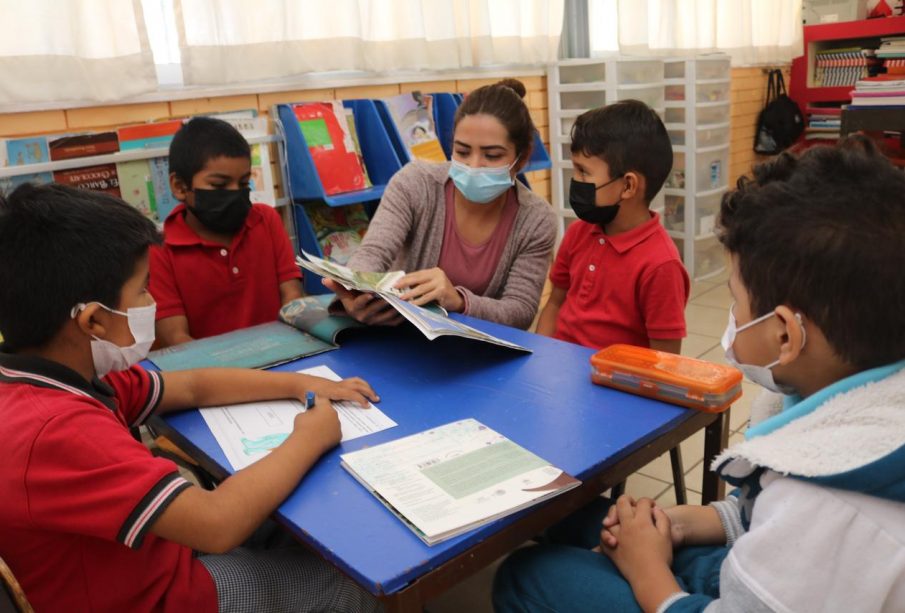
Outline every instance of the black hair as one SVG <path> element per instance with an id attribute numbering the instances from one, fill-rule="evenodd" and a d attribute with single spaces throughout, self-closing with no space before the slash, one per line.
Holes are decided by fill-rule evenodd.
<path id="1" fill-rule="evenodd" d="M 150 245 L 160 243 L 160 234 L 153 223 L 128 204 L 110 195 L 53 184 L 38 186 L 26 182 L 6 197 L 0 196 L 0 330 L 8 351 L 43 347 L 57 335 L 60 329 L 71 316 L 71 309 L 79 303 L 96 301 L 117 309 L 123 285 L 134 273 L 137 262 L 147 251 Z"/>
<path id="2" fill-rule="evenodd" d="M 905 359 L 905 243 L 905 173 L 895 168 L 869 139 L 851 136 L 837 146 L 812 147 L 799 157 L 786 153 L 753 169 L 753 178 L 741 177 L 735 190 L 724 195 L 721 205 L 718 236 L 729 252 L 737 257 L 741 279 L 748 291 L 753 316 L 763 315 L 782 303 L 802 313 L 820 329 L 836 354 L 845 362 L 859 368 L 869 368 Z"/>
<path id="3" fill-rule="evenodd" d="M 523 99 L 526 94 L 526 89 L 523 83 L 516 79 L 508 78 L 494 84 L 482 86 L 467 94 L 454 115 L 453 131 L 466 115 L 487 114 L 496 118 L 506 128 L 509 138 L 513 143 L 520 161 L 526 163 L 530 157 L 533 149 L 536 130 L 528 109 Z"/>
<path id="4" fill-rule="evenodd" d="M 672 168 L 673 160 L 672 144 L 664 124 L 654 110 L 638 100 L 626 100 L 585 112 L 576 119 L 571 131 L 571 152 L 600 158 L 608 164 L 611 178 L 619 177 L 631 171 L 644 175 L 646 185 L 644 200 L 649 203 L 658 193 Z"/>
<path id="5" fill-rule="evenodd" d="M 201 116 L 193 118 L 182 126 L 174 136 L 169 149 L 169 171 L 173 173 L 189 187 L 191 187 L 193 177 L 204 168 L 208 161 L 221 157 L 251 159 L 251 150 L 249 144 L 239 131 L 229 123 L 219 119 Z"/>

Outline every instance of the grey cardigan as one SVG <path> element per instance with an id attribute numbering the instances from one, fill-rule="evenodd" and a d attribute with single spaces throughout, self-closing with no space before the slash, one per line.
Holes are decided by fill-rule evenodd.
<path id="1" fill-rule="evenodd" d="M 390 181 L 360 247 L 354 253 L 348 265 L 355 270 L 383 272 L 401 268 L 407 272 L 436 267 L 439 260 L 443 239 L 446 207 L 444 187 L 448 177 L 449 163 L 438 164 L 415 161 L 405 166 Z M 550 262 L 555 239 L 555 216 L 549 204 L 516 181 L 519 207 L 512 231 L 501 255 L 500 261 L 484 295 L 480 297 L 464 287 L 457 288 L 465 297 L 465 314 L 519 328 L 526 329 L 534 319 Z"/>

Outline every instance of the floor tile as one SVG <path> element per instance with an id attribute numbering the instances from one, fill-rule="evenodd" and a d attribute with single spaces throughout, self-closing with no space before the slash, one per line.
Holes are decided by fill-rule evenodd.
<path id="1" fill-rule="evenodd" d="M 720 338 L 725 330 L 728 318 L 728 309 L 725 309 L 699 305 L 692 303 L 687 306 L 685 311 L 686 325 L 689 333 L 698 334 L 713 337 Z"/>
<path id="2" fill-rule="evenodd" d="M 657 504 L 662 507 L 668 508 L 676 505 L 676 500 L 674 488 L 669 488 L 660 495 L 656 500 Z M 687 490 L 686 492 L 687 504 L 694 505 L 700 505 L 702 500 L 701 494 L 695 491 Z"/>
<path id="3" fill-rule="evenodd" d="M 671 462 L 669 453 L 665 453 L 638 471 L 640 474 L 666 482 L 672 482 L 672 475 Z"/>
<path id="4" fill-rule="evenodd" d="M 672 489 L 672 484 L 637 473 L 635 473 L 628 478 L 625 492 L 636 499 L 644 497 L 655 499 L 666 489 Z"/>
<path id="5" fill-rule="evenodd" d="M 709 281 L 703 281 L 693 282 L 690 289 L 690 294 L 689 296 L 690 300 L 694 300 L 696 297 L 701 295 L 713 289 L 717 285 Z"/>
<path id="6" fill-rule="evenodd" d="M 689 334 L 682 342 L 682 355 L 699 358 L 702 354 L 706 353 L 715 347 L 719 346 L 719 339 L 716 337 L 707 336 L 696 334 Z"/>
<path id="7" fill-rule="evenodd" d="M 704 435 L 704 431 L 700 430 L 680 444 L 682 451 L 684 466 L 692 466 L 703 459 Z"/>
<path id="8" fill-rule="evenodd" d="M 728 309 L 734 301 L 730 293 L 727 285 L 723 284 L 714 286 L 711 290 L 704 293 L 692 299 L 691 302 L 698 305 L 714 307 L 724 309 Z"/>
<path id="9" fill-rule="evenodd" d="M 493 613 L 492 600 L 492 585 L 494 574 L 504 558 L 502 558 L 458 584 L 437 598 L 425 604 L 424 610 L 429 613 L 459 613 L 463 611 L 470 613 Z"/>
<path id="10" fill-rule="evenodd" d="M 700 356 L 701 359 L 720 364 L 727 364 L 725 357 L 725 352 L 721 345 L 719 344 Z"/>

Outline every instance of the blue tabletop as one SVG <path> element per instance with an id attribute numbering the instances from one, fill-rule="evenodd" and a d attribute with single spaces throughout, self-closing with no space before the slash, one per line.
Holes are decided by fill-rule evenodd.
<path id="1" fill-rule="evenodd" d="M 521 354 L 479 342 L 450 338 L 429 341 L 411 328 L 361 330 L 341 339 L 341 349 L 285 364 L 274 370 L 292 371 L 324 364 L 342 376 L 361 376 L 369 382 L 381 397 L 380 407 L 399 426 L 344 443 L 323 457 L 277 511 L 278 520 L 374 594 L 389 594 L 500 530 L 521 515 L 506 517 L 462 536 L 428 547 L 340 466 L 340 454 L 388 441 L 471 416 L 579 479 L 598 472 L 691 416 L 685 409 L 594 385 L 590 380 L 589 349 L 487 322 L 456 316 L 477 328 L 533 349 L 534 354 Z M 194 447 L 227 472 L 233 471 L 198 410 L 167 415 L 164 420 Z"/>

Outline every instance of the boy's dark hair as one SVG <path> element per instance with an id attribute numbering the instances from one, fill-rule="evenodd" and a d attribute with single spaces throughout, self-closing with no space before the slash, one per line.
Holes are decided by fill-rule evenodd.
<path id="1" fill-rule="evenodd" d="M 524 84 L 516 79 L 508 78 L 493 84 L 480 87 L 467 94 L 454 116 L 453 130 L 465 116 L 477 114 L 490 114 L 502 123 L 515 147 L 519 160 L 526 163 L 532 154 L 536 129 L 527 106 L 523 101 L 526 91 Z"/>
<path id="2" fill-rule="evenodd" d="M 247 141 L 237 129 L 223 120 L 204 116 L 193 118 L 182 126 L 174 136 L 169 149 L 169 170 L 190 187 L 194 176 L 203 169 L 207 162 L 218 157 L 237 158 L 251 158 L 251 150 Z"/>
<path id="3" fill-rule="evenodd" d="M 724 246 L 737 257 L 741 278 L 749 294 L 753 316 L 763 315 L 782 303 L 800 311 L 822 331 L 837 356 L 856 367 L 869 368 L 905 359 L 905 247 L 905 174 L 896 168 L 865 137 L 851 137 L 834 147 L 813 147 L 799 157 L 786 153 L 753 169 L 754 178 L 739 178 L 737 190 L 726 194 L 721 204 L 719 236 Z"/>
<path id="4" fill-rule="evenodd" d="M 150 245 L 160 243 L 160 235 L 154 224 L 135 209 L 119 199 L 103 193 L 79 190 L 65 186 L 23 184 L 6 197 L 0 196 L 0 330 L 8 351 L 42 347 L 53 339 L 71 315 L 71 309 L 78 303 L 96 301 L 117 309 L 123 284 L 134 274 L 136 263 L 147 251 Z"/>
<path id="5" fill-rule="evenodd" d="M 660 190 L 672 168 L 673 160 L 672 145 L 665 126 L 655 111 L 642 102 L 635 100 L 626 100 L 585 112 L 576 119 L 571 131 L 571 152 L 600 158 L 608 164 L 611 178 L 619 177 L 632 170 L 644 176 L 646 183 L 644 198 L 648 204 Z"/>

